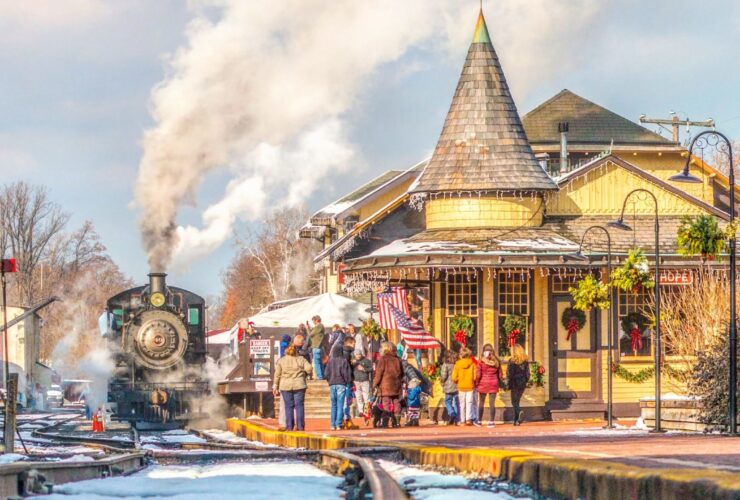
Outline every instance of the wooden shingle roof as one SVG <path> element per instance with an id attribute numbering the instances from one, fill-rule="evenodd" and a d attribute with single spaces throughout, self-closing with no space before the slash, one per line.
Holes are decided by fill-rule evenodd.
<path id="1" fill-rule="evenodd" d="M 478 19 L 473 41 L 469 49 L 466 60 L 439 139 L 432 157 L 412 192 L 430 192 L 467 190 L 478 191 L 527 191 L 554 190 L 558 187 L 535 159 L 510 92 L 498 57 L 490 40 L 482 12 Z"/>
<path id="2" fill-rule="evenodd" d="M 529 141 L 533 144 L 556 144 L 560 143 L 559 122 L 569 122 L 568 142 L 572 144 L 602 144 L 607 145 L 611 143 L 625 145 L 676 145 L 671 141 L 623 117 L 568 90 L 564 89 L 525 115 L 522 120 Z"/>

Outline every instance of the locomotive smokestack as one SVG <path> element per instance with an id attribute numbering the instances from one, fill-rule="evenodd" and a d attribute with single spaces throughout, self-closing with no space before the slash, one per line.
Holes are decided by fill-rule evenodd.
<path id="1" fill-rule="evenodd" d="M 161 293 L 166 296 L 166 284 L 165 279 L 167 275 L 166 273 L 149 273 L 150 291 L 149 289 L 150 296 L 157 292 Z"/>

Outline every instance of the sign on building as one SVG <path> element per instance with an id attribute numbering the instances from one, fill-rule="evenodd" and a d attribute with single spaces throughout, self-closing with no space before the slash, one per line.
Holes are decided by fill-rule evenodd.
<path id="1" fill-rule="evenodd" d="M 682 286 L 694 284 L 694 274 L 689 270 L 661 270 L 660 279 L 660 285 L 669 286 L 679 285 Z"/>

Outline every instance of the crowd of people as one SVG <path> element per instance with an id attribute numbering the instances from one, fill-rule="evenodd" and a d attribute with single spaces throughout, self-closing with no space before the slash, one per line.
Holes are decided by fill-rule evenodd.
<path id="1" fill-rule="evenodd" d="M 276 364 L 273 393 L 280 396 L 280 430 L 305 430 L 304 401 L 309 379 L 327 380 L 331 407 L 330 430 L 358 428 L 352 419 L 353 400 L 357 415 L 368 425 L 383 428 L 400 426 L 403 419 L 406 426 L 418 426 L 424 401 L 432 394 L 431 382 L 421 372 L 416 351 L 403 347 L 403 341 L 397 346 L 383 338 L 368 338 L 354 325 L 334 325 L 328 334 L 319 316 L 313 316 L 312 324 L 301 324 L 293 336 L 284 335 L 280 343 L 280 358 Z M 481 426 L 484 418 L 486 398 L 488 402 L 488 426 L 493 428 L 496 414 L 495 400 L 501 390 L 510 390 L 514 416 L 514 425 L 520 425 L 524 417 L 520 402 L 530 377 L 527 355 L 520 345 L 513 346 L 505 377 L 503 367 L 491 344 L 484 344 L 481 358 L 475 358 L 471 350 L 464 346 L 457 352 L 450 350 L 444 352 L 439 377 L 443 392 L 448 425 Z"/>

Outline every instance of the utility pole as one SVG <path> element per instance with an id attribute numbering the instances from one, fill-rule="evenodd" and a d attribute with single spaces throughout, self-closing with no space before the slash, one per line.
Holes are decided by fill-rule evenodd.
<path id="1" fill-rule="evenodd" d="M 711 118 L 701 121 L 693 121 L 688 118 L 680 119 L 677 114 L 672 112 L 672 119 L 649 118 L 643 113 L 639 118 L 640 123 L 649 124 L 657 124 L 666 129 L 668 128 L 663 125 L 670 125 L 672 133 L 672 141 L 678 143 L 679 141 L 679 127 L 684 124 L 687 128 L 687 132 L 690 126 L 695 126 L 709 128 L 715 128 L 715 121 Z"/>

